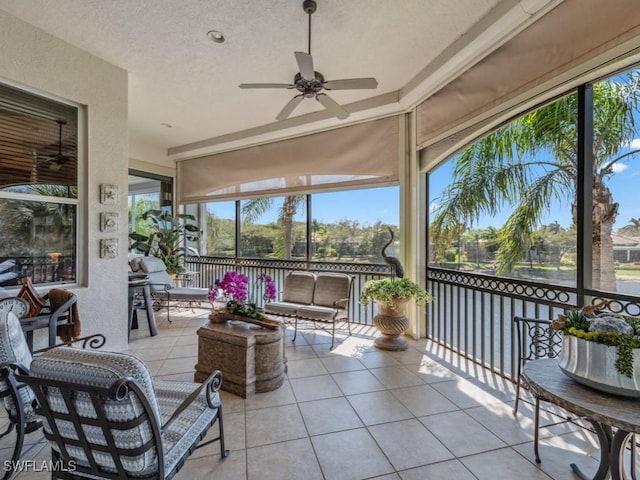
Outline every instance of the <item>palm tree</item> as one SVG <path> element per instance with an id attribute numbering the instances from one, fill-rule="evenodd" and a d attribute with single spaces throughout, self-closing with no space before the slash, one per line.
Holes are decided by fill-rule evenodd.
<path id="1" fill-rule="evenodd" d="M 463 151 L 456 159 L 453 179 L 437 209 L 431 229 L 435 245 L 442 245 L 456 238 L 460 231 L 477 221 L 482 214 L 495 215 L 503 205 L 514 205 L 514 209 L 499 232 L 499 246 L 496 269 L 497 274 L 509 272 L 532 245 L 532 234 L 540 224 L 543 216 L 559 200 L 569 200 L 572 204 L 573 219 L 576 223 L 577 143 L 578 98 L 576 94 L 571 94 L 524 116 L 497 130 Z M 599 82 L 593 88 L 593 196 L 592 276 L 594 288 L 615 288 L 615 275 L 613 261 L 612 227 L 616 219 L 618 206 L 605 182 L 615 173 L 614 166 L 638 153 L 637 149 L 622 153 L 630 144 L 636 133 L 634 115 L 638 110 L 638 98 L 640 94 L 640 71 L 633 71 L 625 76 L 623 81 Z M 546 158 L 535 158 L 542 153 Z"/>
<path id="2" fill-rule="evenodd" d="M 279 218 L 283 223 L 284 244 L 283 249 L 283 259 L 291 259 L 292 243 L 293 219 L 298 209 L 306 200 L 306 195 L 291 195 L 285 197 L 279 213 Z M 242 214 L 245 222 L 252 223 L 265 213 L 270 210 L 273 204 L 274 198 L 259 198 L 247 200 L 242 207 Z"/>
<path id="3" fill-rule="evenodd" d="M 620 229 L 619 232 L 624 234 L 637 236 L 640 232 L 640 219 L 636 218 L 631 218 L 628 224 Z"/>

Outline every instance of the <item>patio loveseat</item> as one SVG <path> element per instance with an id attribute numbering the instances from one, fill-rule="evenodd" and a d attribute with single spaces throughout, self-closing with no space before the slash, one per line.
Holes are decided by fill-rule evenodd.
<path id="1" fill-rule="evenodd" d="M 298 320 L 307 320 L 315 322 L 332 323 L 332 337 L 331 350 L 335 346 L 335 329 L 336 323 L 342 321 L 347 323 L 349 335 L 351 334 L 348 312 L 351 292 L 352 280 L 351 276 L 339 273 L 324 273 L 314 274 L 310 272 L 289 272 L 286 278 L 281 300 L 265 304 L 265 313 L 280 316 L 293 318 L 295 331 L 293 341 L 297 338 Z"/>

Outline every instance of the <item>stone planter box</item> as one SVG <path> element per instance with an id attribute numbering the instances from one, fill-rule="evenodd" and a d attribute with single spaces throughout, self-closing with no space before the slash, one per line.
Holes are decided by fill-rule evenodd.
<path id="1" fill-rule="evenodd" d="M 640 349 L 634 349 L 634 375 L 630 378 L 619 373 L 614 365 L 617 359 L 617 347 L 604 345 L 587 341 L 571 335 L 563 335 L 563 345 L 559 359 L 560 369 L 571 378 L 580 383 L 601 391 L 629 397 L 640 397 Z"/>

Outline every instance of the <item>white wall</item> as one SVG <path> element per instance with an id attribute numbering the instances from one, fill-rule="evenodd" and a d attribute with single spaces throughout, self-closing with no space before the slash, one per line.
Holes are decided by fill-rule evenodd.
<path id="1" fill-rule="evenodd" d="M 107 337 L 109 349 L 125 349 L 127 338 L 127 190 L 128 142 L 127 107 L 128 84 L 127 72 L 85 52 L 7 14 L 0 10 L 0 43 L 2 50 L 0 57 L 0 78 L 46 94 L 50 94 L 85 106 L 88 130 L 86 142 L 87 162 L 79 168 L 79 186 L 85 185 L 83 178 L 87 178 L 86 187 L 80 191 L 80 224 L 82 233 L 79 248 L 84 258 L 81 285 L 72 288 L 79 298 L 79 312 L 84 334 L 103 332 Z M 99 214 L 102 210 L 119 212 L 120 225 L 117 234 L 106 234 L 99 231 Z M 119 257 L 115 259 L 100 259 L 99 239 L 117 237 L 119 244 Z M 101 205 L 99 201 L 100 184 L 111 184 L 119 186 L 119 200 L 117 205 Z"/>

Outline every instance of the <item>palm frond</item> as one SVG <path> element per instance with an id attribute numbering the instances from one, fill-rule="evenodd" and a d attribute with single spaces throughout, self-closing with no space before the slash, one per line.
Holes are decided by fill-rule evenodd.
<path id="1" fill-rule="evenodd" d="M 520 261 L 532 242 L 531 235 L 540 225 L 540 220 L 545 212 L 549 211 L 554 199 L 558 198 L 561 194 L 558 187 L 562 184 L 558 182 L 559 171 L 551 171 L 535 180 L 523 194 L 520 202 L 499 231 L 498 241 L 499 245 L 497 257 L 496 270 L 497 275 L 511 270 L 516 263 Z"/>

